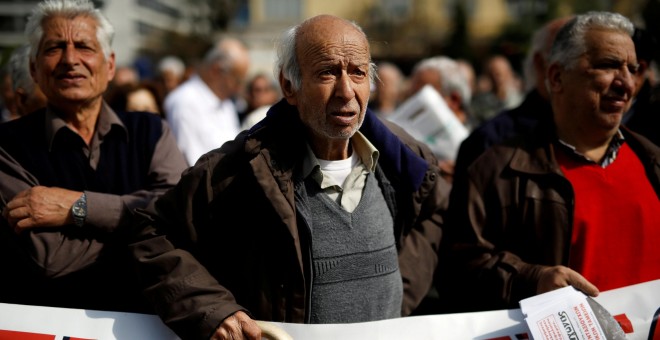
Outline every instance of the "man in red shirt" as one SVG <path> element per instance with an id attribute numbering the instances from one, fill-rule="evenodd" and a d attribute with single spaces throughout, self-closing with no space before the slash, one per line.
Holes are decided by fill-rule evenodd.
<path id="1" fill-rule="evenodd" d="M 466 277 L 465 281 L 453 283 L 449 288 L 466 290 L 473 298 L 467 309 L 516 308 L 520 299 L 569 285 L 595 297 L 598 292 L 660 278 L 660 253 L 653 248 L 660 237 L 660 150 L 646 139 L 621 127 L 621 119 L 631 99 L 635 85 L 633 77 L 638 68 L 632 36 L 634 29 L 632 23 L 622 15 L 603 12 L 589 12 L 568 22 L 558 34 L 551 53 L 546 82 L 552 103 L 553 117 L 530 134 L 494 146 L 470 165 L 465 180 L 456 182 L 450 206 L 451 220 L 446 227 L 448 249 L 452 254 L 450 268 L 452 277 Z"/>

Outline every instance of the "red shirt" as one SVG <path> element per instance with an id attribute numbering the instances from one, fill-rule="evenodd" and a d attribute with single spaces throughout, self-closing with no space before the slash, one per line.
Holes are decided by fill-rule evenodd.
<path id="1" fill-rule="evenodd" d="M 557 159 L 564 174 L 571 183 L 575 194 L 575 205 L 569 263 L 569 267 L 579 272 L 602 291 L 617 288 L 660 278 L 660 201 L 649 181 L 641 162 L 625 142 L 621 147 L 615 161 L 605 168 L 595 163 L 587 163 L 569 155 L 564 151 L 557 152 Z"/>

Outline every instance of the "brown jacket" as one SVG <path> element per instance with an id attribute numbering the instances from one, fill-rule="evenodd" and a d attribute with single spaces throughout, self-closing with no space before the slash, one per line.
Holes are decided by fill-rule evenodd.
<path id="1" fill-rule="evenodd" d="M 536 294 L 539 270 L 542 266 L 567 265 L 573 222 L 574 196 L 571 184 L 563 175 L 555 158 L 554 142 L 557 137 L 546 128 L 552 124 L 544 124 L 545 129 L 540 128 L 532 135 L 512 140 L 489 149 L 470 165 L 466 174 L 457 174 L 453 184 L 448 220 L 446 224 L 443 248 L 450 252 L 451 263 L 443 264 L 445 277 L 458 278 L 449 282 L 440 282 L 446 284 L 440 289 L 449 297 L 458 297 L 453 311 L 517 308 L 519 300 Z M 642 161 L 646 169 L 645 175 L 649 178 L 656 191 L 660 196 L 660 149 L 641 136 L 623 129 L 626 141 Z"/>
<path id="2" fill-rule="evenodd" d="M 302 323 L 309 321 L 310 286 L 310 237 L 303 227 L 306 222 L 296 207 L 296 186 L 302 182 L 297 176 L 297 168 L 305 151 L 304 131 L 295 109 L 282 101 L 270 110 L 268 118 L 250 131 L 241 133 L 235 140 L 204 156 L 184 174 L 180 183 L 157 202 L 149 214 L 148 224 L 133 247 L 139 259 L 149 298 L 153 301 L 161 318 L 183 338 L 207 338 L 224 318 L 239 310 L 248 310 L 255 319 Z M 385 125 L 369 112 L 360 131 L 381 151 L 376 175 L 395 220 L 395 234 L 404 289 L 402 315 L 409 315 L 429 290 L 437 263 L 443 216 L 448 200 L 449 185 L 440 177 L 437 162 L 428 148 L 417 142 L 399 128 Z M 199 262 L 192 260 L 190 252 Z"/>

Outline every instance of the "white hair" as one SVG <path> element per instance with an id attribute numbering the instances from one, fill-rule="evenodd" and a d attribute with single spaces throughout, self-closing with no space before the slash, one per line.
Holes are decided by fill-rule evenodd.
<path id="1" fill-rule="evenodd" d="M 296 46 L 298 33 L 300 28 L 304 22 L 302 23 L 287 29 L 282 33 L 276 47 L 277 57 L 274 73 L 276 79 L 279 79 L 279 75 L 282 74 L 284 78 L 290 81 L 294 90 L 299 90 L 302 85 L 302 74 L 296 54 Z M 376 78 L 376 72 L 377 68 L 374 62 L 370 62 L 368 71 L 370 82 L 373 84 Z M 366 41 L 366 35 L 360 26 L 352 21 L 347 21 L 362 34 L 364 35 Z"/>
<path id="2" fill-rule="evenodd" d="M 223 70 L 227 71 L 232 69 L 236 65 L 237 61 L 244 57 L 244 55 L 240 49 L 246 49 L 245 45 L 238 39 L 225 37 L 219 40 L 214 45 L 205 55 L 203 59 L 203 64 L 207 66 L 213 65 L 217 63 L 221 68 Z"/>
<path id="3" fill-rule="evenodd" d="M 170 71 L 177 76 L 183 76 L 185 69 L 185 65 L 182 60 L 175 56 L 167 56 L 160 60 L 158 66 L 158 70 L 161 74 L 166 71 Z"/>
<path id="4" fill-rule="evenodd" d="M 31 47 L 31 58 L 35 59 L 38 52 L 39 44 L 44 34 L 42 26 L 43 22 L 49 18 L 61 16 L 71 19 L 82 16 L 86 16 L 95 20 L 97 24 L 96 31 L 96 37 L 107 60 L 112 52 L 111 46 L 114 35 L 114 28 L 105 16 L 99 10 L 95 8 L 92 2 L 88 0 L 44 0 L 37 5 L 33 10 L 27 21 L 25 32 Z"/>
<path id="5" fill-rule="evenodd" d="M 456 61 L 448 57 L 442 56 L 438 56 L 425 59 L 416 64 L 413 70 L 414 73 L 424 70 L 432 70 L 438 73 L 441 79 L 440 89 L 442 95 L 447 96 L 453 93 L 458 93 L 461 98 L 461 104 L 463 109 L 467 109 L 469 106 L 472 94 L 468 81 L 465 75 L 460 69 L 460 67 Z"/>
<path id="6" fill-rule="evenodd" d="M 599 12 L 592 11 L 575 17 L 564 25 L 557 34 L 549 58 L 549 62 L 561 64 L 570 69 L 576 66 L 580 56 L 586 52 L 585 35 L 589 30 L 600 29 L 626 34 L 632 37 L 634 30 L 634 26 L 631 21 L 619 13 Z"/>

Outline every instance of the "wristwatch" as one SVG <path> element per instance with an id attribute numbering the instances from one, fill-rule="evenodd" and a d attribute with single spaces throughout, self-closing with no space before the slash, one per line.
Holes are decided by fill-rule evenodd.
<path id="1" fill-rule="evenodd" d="M 72 214 L 74 222 L 76 226 L 81 227 L 84 225 L 85 220 L 87 216 L 87 206 L 86 195 L 84 192 L 81 196 L 73 205 L 71 209 Z"/>

